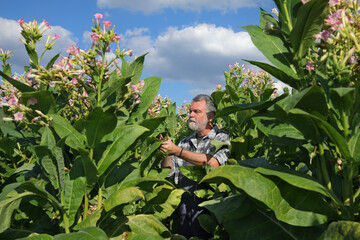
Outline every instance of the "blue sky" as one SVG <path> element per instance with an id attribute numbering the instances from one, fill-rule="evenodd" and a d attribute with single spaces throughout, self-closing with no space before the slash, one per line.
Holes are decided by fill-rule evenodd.
<path id="1" fill-rule="evenodd" d="M 53 52 L 46 55 L 44 61 L 59 52 L 66 54 L 66 49 L 73 43 L 83 49 L 87 49 L 91 44 L 90 33 L 95 12 L 104 14 L 104 19 L 112 22 L 115 26 L 115 30 L 121 37 L 121 46 L 126 49 L 134 49 L 134 57 L 149 52 L 145 59 L 144 77 L 151 76 L 162 77 L 162 83 L 159 93 L 163 96 L 167 96 L 179 105 L 185 100 L 189 100 L 199 93 L 211 93 L 219 82 L 223 86 L 225 81 L 223 73 L 228 70 L 228 65 L 237 62 L 242 63 L 242 59 L 265 61 L 264 57 L 253 45 L 248 34 L 238 27 L 253 24 L 258 26 L 260 7 L 270 12 L 274 5 L 271 0 L 254 1 L 248 0 L 133 0 L 66 0 L 59 1 L 42 0 L 8 0 L 2 2 L 0 10 L 0 49 L 11 50 L 14 55 L 10 62 L 15 70 L 20 72 L 23 66 L 28 64 L 28 58 L 20 41 L 20 28 L 16 20 L 23 18 L 25 22 L 36 20 L 40 22 L 44 19 L 48 21 L 52 28 L 46 34 L 55 33 L 61 37 L 54 46 Z"/>

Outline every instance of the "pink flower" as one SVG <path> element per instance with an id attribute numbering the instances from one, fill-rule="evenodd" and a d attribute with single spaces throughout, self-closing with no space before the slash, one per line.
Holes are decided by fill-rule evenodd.
<path id="1" fill-rule="evenodd" d="M 88 95 L 85 90 L 84 90 L 82 94 L 84 98 L 85 97 L 88 97 Z"/>
<path id="2" fill-rule="evenodd" d="M 49 84 L 50 87 L 55 87 L 55 82 L 54 81 L 50 81 Z"/>
<path id="3" fill-rule="evenodd" d="M 318 39 L 322 39 L 326 41 L 327 41 L 327 39 L 331 37 L 331 31 L 327 30 L 325 30 L 319 33 L 314 35 L 315 38 Z"/>
<path id="4" fill-rule="evenodd" d="M 217 90 L 221 90 L 222 86 L 221 84 L 217 84 L 216 87 Z"/>
<path id="5" fill-rule="evenodd" d="M 342 9 L 338 9 L 337 11 L 328 17 L 325 21 L 327 24 L 331 26 L 331 29 L 335 31 L 339 29 L 340 27 L 341 22 L 342 24 L 342 20 L 341 13 L 346 10 Z"/>
<path id="6" fill-rule="evenodd" d="M 301 0 L 302 3 L 305 4 L 311 0 Z"/>
<path id="7" fill-rule="evenodd" d="M 110 51 L 110 47 L 107 47 L 105 52 L 109 53 Z"/>
<path id="8" fill-rule="evenodd" d="M 70 99 L 69 101 L 69 105 L 72 106 L 74 105 L 73 100 L 74 99 Z"/>
<path id="9" fill-rule="evenodd" d="M 60 35 L 59 37 L 56 33 L 54 36 L 55 39 L 60 39 Z"/>
<path id="10" fill-rule="evenodd" d="M 132 55 L 132 50 L 128 49 L 128 51 L 126 52 L 128 52 L 130 57 L 132 57 L 133 53 Z"/>
<path id="11" fill-rule="evenodd" d="M 114 41 L 118 44 L 120 40 L 121 37 L 119 36 L 114 36 Z"/>
<path id="12" fill-rule="evenodd" d="M 25 23 L 23 19 L 20 19 L 17 21 L 22 28 Z"/>
<path id="13" fill-rule="evenodd" d="M 32 97 L 28 99 L 28 103 L 31 105 L 34 105 L 38 102 L 36 98 L 34 97 Z"/>
<path id="14" fill-rule="evenodd" d="M 48 22 L 44 19 L 43 18 L 43 22 L 47 28 L 51 28 Z"/>
<path id="15" fill-rule="evenodd" d="M 8 102 L 9 105 L 17 105 L 18 101 L 19 100 L 15 97 L 13 97 L 9 99 Z"/>
<path id="16" fill-rule="evenodd" d="M 138 98 L 135 103 L 138 104 L 142 103 L 141 102 L 140 98 L 139 100 Z"/>
<path id="17" fill-rule="evenodd" d="M 132 85 L 132 87 L 133 91 L 137 93 L 138 91 L 139 93 L 139 87 L 136 85 Z"/>
<path id="18" fill-rule="evenodd" d="M 99 19 L 103 18 L 103 15 L 99 13 L 97 13 L 93 16 L 97 19 Z"/>
<path id="19" fill-rule="evenodd" d="M 139 83 L 142 88 L 145 84 L 144 80 L 141 80 Z"/>
<path id="20" fill-rule="evenodd" d="M 79 47 L 75 47 L 75 44 L 72 44 L 67 50 L 67 52 L 73 55 L 77 55 L 79 52 L 80 48 Z"/>
<path id="21" fill-rule="evenodd" d="M 99 35 L 97 33 L 93 32 L 91 35 L 91 37 L 94 41 L 98 41 L 99 39 Z"/>
<path id="22" fill-rule="evenodd" d="M 17 121 L 21 121 L 23 118 L 23 114 L 20 112 L 18 112 L 14 114 L 14 120 Z"/>
<path id="23" fill-rule="evenodd" d="M 73 85 L 78 84 L 78 82 L 77 78 L 73 78 L 72 80 L 72 84 L 75 84 Z"/>
<path id="24" fill-rule="evenodd" d="M 106 29 L 107 29 L 113 24 L 109 21 L 104 20 L 103 23 Z"/>
<path id="25" fill-rule="evenodd" d="M 306 65 L 306 69 L 309 71 L 313 71 L 314 70 L 314 66 L 312 62 L 310 60 Z"/>

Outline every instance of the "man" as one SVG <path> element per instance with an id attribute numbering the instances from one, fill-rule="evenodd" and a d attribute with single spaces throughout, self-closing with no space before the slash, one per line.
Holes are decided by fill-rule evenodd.
<path id="1" fill-rule="evenodd" d="M 202 201 L 194 196 L 194 190 L 208 188 L 206 184 L 199 184 L 185 177 L 178 168 L 181 166 L 203 166 L 208 164 L 215 168 L 225 164 L 229 156 L 229 152 L 228 148 L 223 148 L 214 153 L 215 146 L 211 145 L 211 140 L 225 142 L 229 144 L 229 135 L 223 131 L 219 130 L 217 126 L 213 126 L 212 121 L 215 116 L 216 109 L 215 105 L 209 96 L 201 94 L 193 98 L 190 109 L 190 113 L 188 123 L 190 129 L 195 133 L 185 138 L 177 146 L 172 142 L 170 138 L 163 142 L 159 149 L 163 152 L 168 152 L 169 156 L 165 158 L 162 164 L 163 167 L 171 167 L 171 176 L 174 176 L 174 182 L 181 187 L 189 191 L 189 194 L 184 194 L 179 209 L 180 220 L 179 227 L 179 233 L 188 238 L 193 236 L 205 239 L 211 237 L 206 231 L 202 229 L 197 219 L 199 215 L 203 214 L 206 210 L 197 205 Z"/>

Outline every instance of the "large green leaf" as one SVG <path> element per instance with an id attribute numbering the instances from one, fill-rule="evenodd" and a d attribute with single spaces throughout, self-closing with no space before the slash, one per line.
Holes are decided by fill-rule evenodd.
<path id="1" fill-rule="evenodd" d="M 161 82 L 161 78 L 157 77 L 151 77 L 144 79 L 145 84 L 143 88 L 142 89 L 143 92 L 140 97 L 141 102 L 136 109 L 137 110 L 131 114 L 130 118 L 130 122 L 136 121 L 142 114 L 146 112 L 152 103 L 156 96 L 159 90 Z"/>
<path id="2" fill-rule="evenodd" d="M 51 59 L 46 66 L 45 69 L 48 70 L 53 67 L 54 64 L 56 60 L 57 60 L 60 55 L 60 53 L 57 54 L 53 57 Z"/>
<path id="3" fill-rule="evenodd" d="M 202 182 L 211 182 L 220 183 L 224 182 L 244 191 L 248 196 L 261 202 L 274 211 L 277 219 L 293 226 L 301 226 L 305 227 L 310 226 L 314 226 L 326 223 L 336 217 L 336 211 L 329 206 L 318 193 L 301 189 L 302 188 L 295 187 L 277 178 L 268 178 L 254 171 L 253 169 L 240 166 L 231 165 L 227 166 L 222 166 L 215 169 L 209 173 L 203 178 Z"/>
<path id="4" fill-rule="evenodd" d="M 169 230 L 158 220 L 153 216 L 149 215 L 139 214 L 134 216 L 128 217 L 128 224 L 132 232 L 136 234 L 146 233 L 151 234 L 156 234 L 161 236 L 162 237 L 167 238 L 171 236 L 171 234 Z"/>
<path id="5" fill-rule="evenodd" d="M 339 222 L 334 222 L 330 224 L 323 237 L 323 239 L 331 240 L 346 239 L 360 239 L 360 223 L 356 222 L 348 221 L 337 221 Z"/>
<path id="6" fill-rule="evenodd" d="M 180 169 L 181 173 L 185 176 L 191 180 L 198 182 L 206 175 L 206 171 L 204 166 L 181 166 Z"/>
<path id="7" fill-rule="evenodd" d="M 160 236 L 161 235 L 156 234 L 144 233 L 139 233 L 141 234 L 137 234 L 132 237 L 131 240 L 162 240 L 165 239 Z M 173 240 L 173 236 L 171 239 Z M 174 240 L 176 240 L 175 238 Z M 183 240 L 182 238 L 181 240 Z"/>
<path id="8" fill-rule="evenodd" d="M 162 143 L 161 141 L 158 141 L 153 144 L 150 147 L 141 158 L 140 161 L 140 170 L 143 175 L 146 176 L 148 173 L 153 167 L 158 165 L 162 160 L 162 158 L 158 156 L 162 156 L 162 153 L 159 153 L 159 147 L 160 147 Z"/>
<path id="9" fill-rule="evenodd" d="M 155 212 L 154 216 L 160 220 L 163 220 L 171 216 L 173 213 L 177 208 L 181 201 L 182 194 L 186 191 L 182 189 L 173 189 L 170 194 L 164 203 L 160 204 L 158 209 L 162 209 Z"/>
<path id="10" fill-rule="evenodd" d="M 355 92 L 356 94 L 355 88 L 330 88 L 329 91 L 330 99 L 333 106 L 335 110 L 338 110 L 342 112 L 345 112 L 350 109 L 353 105 L 355 101 Z"/>
<path id="11" fill-rule="evenodd" d="M 295 227 L 284 223 L 276 219 L 271 212 L 259 209 L 257 209 L 250 214 L 250 215 L 243 217 L 236 218 L 234 215 L 233 218 L 225 219 L 224 224 L 225 230 L 229 233 L 230 239 L 234 239 L 251 240 L 255 239 L 259 240 L 280 239 L 298 240 L 319 239 L 319 238 L 324 230 L 322 226 L 316 227 Z"/>
<path id="12" fill-rule="evenodd" d="M 124 78 L 119 76 L 116 71 L 113 71 L 109 77 L 109 81 L 108 81 L 106 90 L 105 91 L 101 93 L 101 99 L 102 105 L 110 105 L 117 102 L 120 98 L 124 96 L 125 92 L 127 91 L 127 87 L 126 84 L 127 84 L 131 81 L 131 77 Z M 116 95 L 114 99 L 113 95 L 116 94 Z"/>
<path id="13" fill-rule="evenodd" d="M 84 195 L 86 194 L 86 179 L 82 163 L 80 159 L 77 159 L 74 163 L 70 171 L 70 173 L 66 178 L 65 183 L 64 206 L 68 215 L 70 227 L 74 223 L 76 215 L 82 203 Z"/>
<path id="14" fill-rule="evenodd" d="M 56 147 L 52 147 L 48 148 L 47 146 L 36 146 L 35 149 L 36 154 L 39 160 L 39 164 L 42 168 L 45 174 L 49 179 L 54 188 L 57 189 L 61 190 L 61 186 L 60 183 L 63 183 L 64 179 L 64 167 L 62 162 L 62 166 L 61 181 L 60 178 L 60 172 L 58 166 L 58 162 L 51 149 L 55 148 Z"/>
<path id="15" fill-rule="evenodd" d="M 104 112 L 101 107 L 97 107 L 91 112 L 89 114 L 85 122 L 86 135 L 87 139 L 88 146 L 93 149 L 97 144 L 101 141 L 102 137 L 111 132 L 115 129 L 117 123 L 117 119 L 115 115 L 112 110 L 114 109 L 108 109 L 110 110 Z"/>
<path id="16" fill-rule="evenodd" d="M 332 141 L 338 148 L 343 157 L 347 160 L 352 160 L 351 155 L 346 141 L 342 135 L 330 124 L 314 115 L 308 113 L 300 109 L 291 109 L 289 113 L 294 115 L 294 118 L 299 117 L 304 117 L 309 119 L 315 123 L 318 128 L 322 129 L 328 138 L 329 137 Z"/>
<path id="17" fill-rule="evenodd" d="M 288 123 L 285 123 L 272 117 L 266 116 L 256 116 L 252 118 L 252 119 L 256 125 L 265 135 L 269 137 L 275 142 L 282 145 L 292 145 L 299 146 L 303 144 L 307 143 L 307 141 L 302 133 L 297 129 L 293 126 Z"/>
<path id="18" fill-rule="evenodd" d="M 349 145 L 349 150 L 351 155 L 355 162 L 360 163 L 360 131 L 357 131 L 351 138 L 348 143 Z"/>
<path id="19" fill-rule="evenodd" d="M 14 149 L 17 143 L 17 142 L 13 140 L 6 137 L 4 137 L 0 139 L 0 151 L 1 151 L 10 156 L 14 153 Z"/>
<path id="20" fill-rule="evenodd" d="M 26 92 L 22 94 L 21 99 L 21 100 L 25 106 L 26 105 L 35 110 L 40 110 L 42 113 L 47 114 L 52 114 L 56 112 L 56 107 L 55 100 L 52 93 L 48 91 L 38 91 L 36 92 Z M 34 105 L 29 105 L 28 102 L 30 98 L 35 98 L 38 102 Z"/>
<path id="21" fill-rule="evenodd" d="M 47 190 L 42 189 L 31 181 L 27 181 L 25 182 L 21 182 L 9 184 L 4 187 L 3 190 L 0 195 L 0 207 L 4 206 L 14 201 L 23 197 L 29 196 L 33 196 L 41 198 L 49 202 L 54 208 L 58 210 L 62 213 L 63 209 L 61 205 L 56 198 L 46 191 Z M 10 196 L 7 195 L 12 191 L 17 189 L 21 189 L 25 190 L 25 192 L 17 194 L 18 195 L 8 197 Z"/>
<path id="22" fill-rule="evenodd" d="M 215 215 L 219 223 L 223 224 L 225 220 L 231 220 L 240 218 L 245 216 L 249 214 L 254 208 L 254 204 L 246 198 L 246 195 L 242 194 L 237 194 L 222 198 L 214 199 L 203 202 L 198 206 L 204 207 Z"/>
<path id="23" fill-rule="evenodd" d="M 56 141 L 54 136 L 52 132 L 48 126 L 44 127 L 44 130 L 42 134 L 41 139 L 40 145 L 43 146 L 45 146 L 52 147 L 56 145 Z"/>
<path id="24" fill-rule="evenodd" d="M 291 77 L 297 79 L 297 72 L 293 65 L 292 54 L 287 47 L 286 47 L 282 38 L 278 36 L 273 35 L 269 35 L 263 32 L 263 30 L 257 26 L 253 25 L 250 25 L 242 27 L 250 34 L 253 43 L 263 54 L 271 63 L 277 67 L 286 74 Z"/>
<path id="25" fill-rule="evenodd" d="M 326 16 L 328 3 L 330 1 L 324 0 L 312 0 L 300 7 L 295 25 L 291 32 L 290 36 L 295 55 L 300 60 L 304 55 L 308 53 L 308 50 L 315 42 L 313 35 L 319 33 L 323 25 L 323 22 Z"/>
<path id="26" fill-rule="evenodd" d="M 145 57 L 147 54 L 147 53 L 138 57 L 132 62 L 130 64 L 128 68 L 126 68 L 126 75 L 123 74 L 123 76 L 127 77 L 131 77 L 132 80 L 131 81 L 132 84 L 137 84 L 139 81 L 141 77 L 144 63 Z"/>
<path id="27" fill-rule="evenodd" d="M 92 214 L 92 215 L 86 217 L 83 221 L 79 223 L 72 229 L 77 230 L 78 230 L 89 227 L 95 227 L 101 216 L 101 214 L 103 210 L 101 209 L 96 209 Z"/>
<path id="28" fill-rule="evenodd" d="M 97 168 L 99 176 L 101 176 L 113 162 L 117 160 L 135 141 L 135 140 L 145 132 L 149 130 L 148 129 L 138 125 L 128 125 L 126 126 L 121 126 L 115 130 L 116 134 L 115 139 L 112 144 L 108 146 L 104 153 L 102 157 L 97 164 Z"/>
<path id="29" fill-rule="evenodd" d="M 40 65 L 39 64 L 39 61 L 36 49 L 35 44 L 25 44 L 25 48 L 31 60 L 30 61 L 36 66 Z"/>
<path id="30" fill-rule="evenodd" d="M 0 228 L 0 233 L 4 231 L 10 227 L 13 220 L 12 217 L 13 216 L 13 212 L 17 210 L 19 207 L 21 200 L 21 198 L 17 198 L 19 199 L 15 199 L 7 204 L 2 206 L 0 206 L 0 222 L 1 220 Z M 1 201 L 0 203 L 1 205 Z"/>
<path id="31" fill-rule="evenodd" d="M 90 159 L 89 154 L 88 152 L 84 150 L 80 150 L 80 152 L 81 156 L 80 156 L 84 172 L 85 178 L 86 176 L 87 193 L 89 193 L 92 189 L 94 185 L 98 182 L 98 172 L 95 163 Z"/>
<path id="32" fill-rule="evenodd" d="M 37 90 L 33 88 L 32 87 L 25 84 L 21 82 L 10 77 L 1 71 L 0 72 L 0 76 L 2 76 L 4 80 L 10 83 L 11 84 L 21 92 L 23 93 L 28 92 L 34 92 Z"/>
<path id="33" fill-rule="evenodd" d="M 290 184 L 296 187 L 315 192 L 319 193 L 324 196 L 330 198 L 336 206 L 343 206 L 342 202 L 338 198 L 332 191 L 330 191 L 324 186 L 308 175 L 288 169 L 283 167 L 277 166 L 270 166 L 266 168 L 256 168 L 255 171 L 260 173 L 264 175 L 275 176 L 280 178 Z"/>
<path id="34" fill-rule="evenodd" d="M 106 234 L 101 228 L 95 227 L 87 227 L 80 230 L 80 231 L 67 234 L 59 234 L 55 236 L 54 235 L 54 240 L 107 240 L 109 239 Z"/>
<path id="35" fill-rule="evenodd" d="M 59 136 L 61 138 L 65 138 L 66 136 L 66 144 L 75 149 L 84 149 L 85 136 L 80 133 L 64 118 L 58 115 L 52 114 L 48 115 L 52 118 L 52 123 L 55 131 Z"/>
<path id="36" fill-rule="evenodd" d="M 20 239 L 25 240 L 53 240 L 54 238 L 54 237 L 48 234 L 35 234 L 37 235 L 32 235 L 25 238 L 21 238 L 18 240 L 22 240 Z"/>
<path id="37" fill-rule="evenodd" d="M 276 111 L 276 106 L 280 107 L 283 111 L 288 112 L 292 109 L 296 107 L 301 109 L 309 113 L 317 116 L 325 120 L 328 115 L 328 106 L 326 101 L 326 97 L 324 91 L 319 87 L 315 85 L 295 94 L 287 96 L 287 97 L 279 101 L 271 107 L 269 109 L 270 112 L 275 115 L 278 115 Z M 313 103 L 316 102 L 316 104 Z"/>
<path id="38" fill-rule="evenodd" d="M 112 194 L 109 198 L 105 201 L 104 206 L 105 211 L 109 212 L 110 211 L 114 208 L 120 205 L 125 204 L 131 203 L 138 200 L 143 199 L 145 198 L 143 193 L 142 192 L 142 191 L 135 187 L 128 187 L 130 188 L 121 189 Z"/>

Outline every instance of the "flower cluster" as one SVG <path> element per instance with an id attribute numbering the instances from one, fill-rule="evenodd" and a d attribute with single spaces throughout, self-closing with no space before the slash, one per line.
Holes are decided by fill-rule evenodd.
<path id="1" fill-rule="evenodd" d="M 21 82 L 31 87 L 36 91 L 45 90 L 52 92 L 56 99 L 61 99 L 62 103 L 60 109 L 58 109 L 58 113 L 72 122 L 86 117 L 93 107 L 95 95 L 98 95 L 97 104 L 99 105 L 101 99 L 100 94 L 103 85 L 107 83 L 110 75 L 115 71 L 117 75 L 122 75 L 117 60 L 131 54 L 132 50 L 124 50 L 120 51 L 119 44 L 120 37 L 114 32 L 114 26 L 110 30 L 111 22 L 107 21 L 100 22 L 102 14 L 95 14 L 95 25 L 92 29 L 93 32 L 91 36 L 94 41 L 89 50 L 83 50 L 73 43 L 67 50 L 68 55 L 60 58 L 56 63 L 51 66 L 44 67 L 39 64 L 42 56 L 44 55 L 45 51 L 50 50 L 55 43 L 55 40 L 60 38 L 56 33 L 52 38 L 50 34 L 45 44 L 45 49 L 39 60 L 33 56 L 39 56 L 36 52 L 36 42 L 40 41 L 44 32 L 51 27 L 45 19 L 39 26 L 35 20 L 26 24 L 22 18 L 18 22 L 22 29 L 21 35 L 25 38 L 20 40 L 25 44 L 26 49 L 31 59 L 31 63 L 23 75 L 16 74 L 12 76 L 13 79 Z M 43 124 L 44 114 L 36 110 L 37 99 L 30 99 L 25 102 L 22 99 L 21 93 L 5 80 L 0 85 L 1 103 L 1 107 L 7 107 L 12 117 L 5 120 L 12 120 L 25 122 L 29 120 L 30 122 Z M 119 99 L 120 102 L 131 98 L 134 105 L 140 103 L 141 90 L 144 85 L 144 80 L 139 83 L 128 86 L 128 93 L 124 94 L 124 99 Z M 116 58 L 106 61 L 105 54 L 109 52 L 111 43 L 117 43 L 117 53 Z M 11 56 L 10 51 L 4 51 L 0 48 L 0 56 L 3 62 L 2 66 L 5 73 L 5 63 Z M 93 100 L 88 96 L 92 94 Z"/>
<path id="2" fill-rule="evenodd" d="M 144 80 L 139 80 L 141 81 L 137 84 L 133 85 L 131 85 L 131 87 L 130 91 L 129 91 L 133 99 L 134 104 L 140 104 L 141 102 L 140 97 L 142 93 L 142 88 L 143 88 L 145 84 Z"/>
<path id="3" fill-rule="evenodd" d="M 307 58 L 308 62 L 306 69 L 311 71 L 317 68 L 325 70 L 331 79 L 330 85 L 340 87 L 340 86 L 345 87 L 354 85 L 359 80 L 360 66 L 359 58 L 360 48 L 359 41 L 360 43 L 360 29 L 359 2 L 356 0 L 329 0 L 329 10 L 326 19 L 325 19 L 322 31 L 314 35 L 317 42 L 316 49 L 312 50 Z"/>
<path id="4" fill-rule="evenodd" d="M 150 117 L 156 117 L 160 115 L 162 109 L 167 108 L 172 104 L 172 102 L 166 95 L 163 99 L 162 96 L 159 94 L 158 94 L 153 101 L 151 105 L 148 110 Z"/>
<path id="5" fill-rule="evenodd" d="M 246 92 L 246 89 L 250 89 L 255 96 L 256 97 L 260 97 L 263 92 L 267 89 L 273 89 L 273 81 L 271 75 L 261 70 L 260 71 L 256 71 L 252 69 L 247 68 L 244 64 L 240 65 L 237 61 L 234 65 L 229 65 L 229 72 L 225 72 L 226 84 L 230 86 L 237 91 L 242 92 Z"/>

